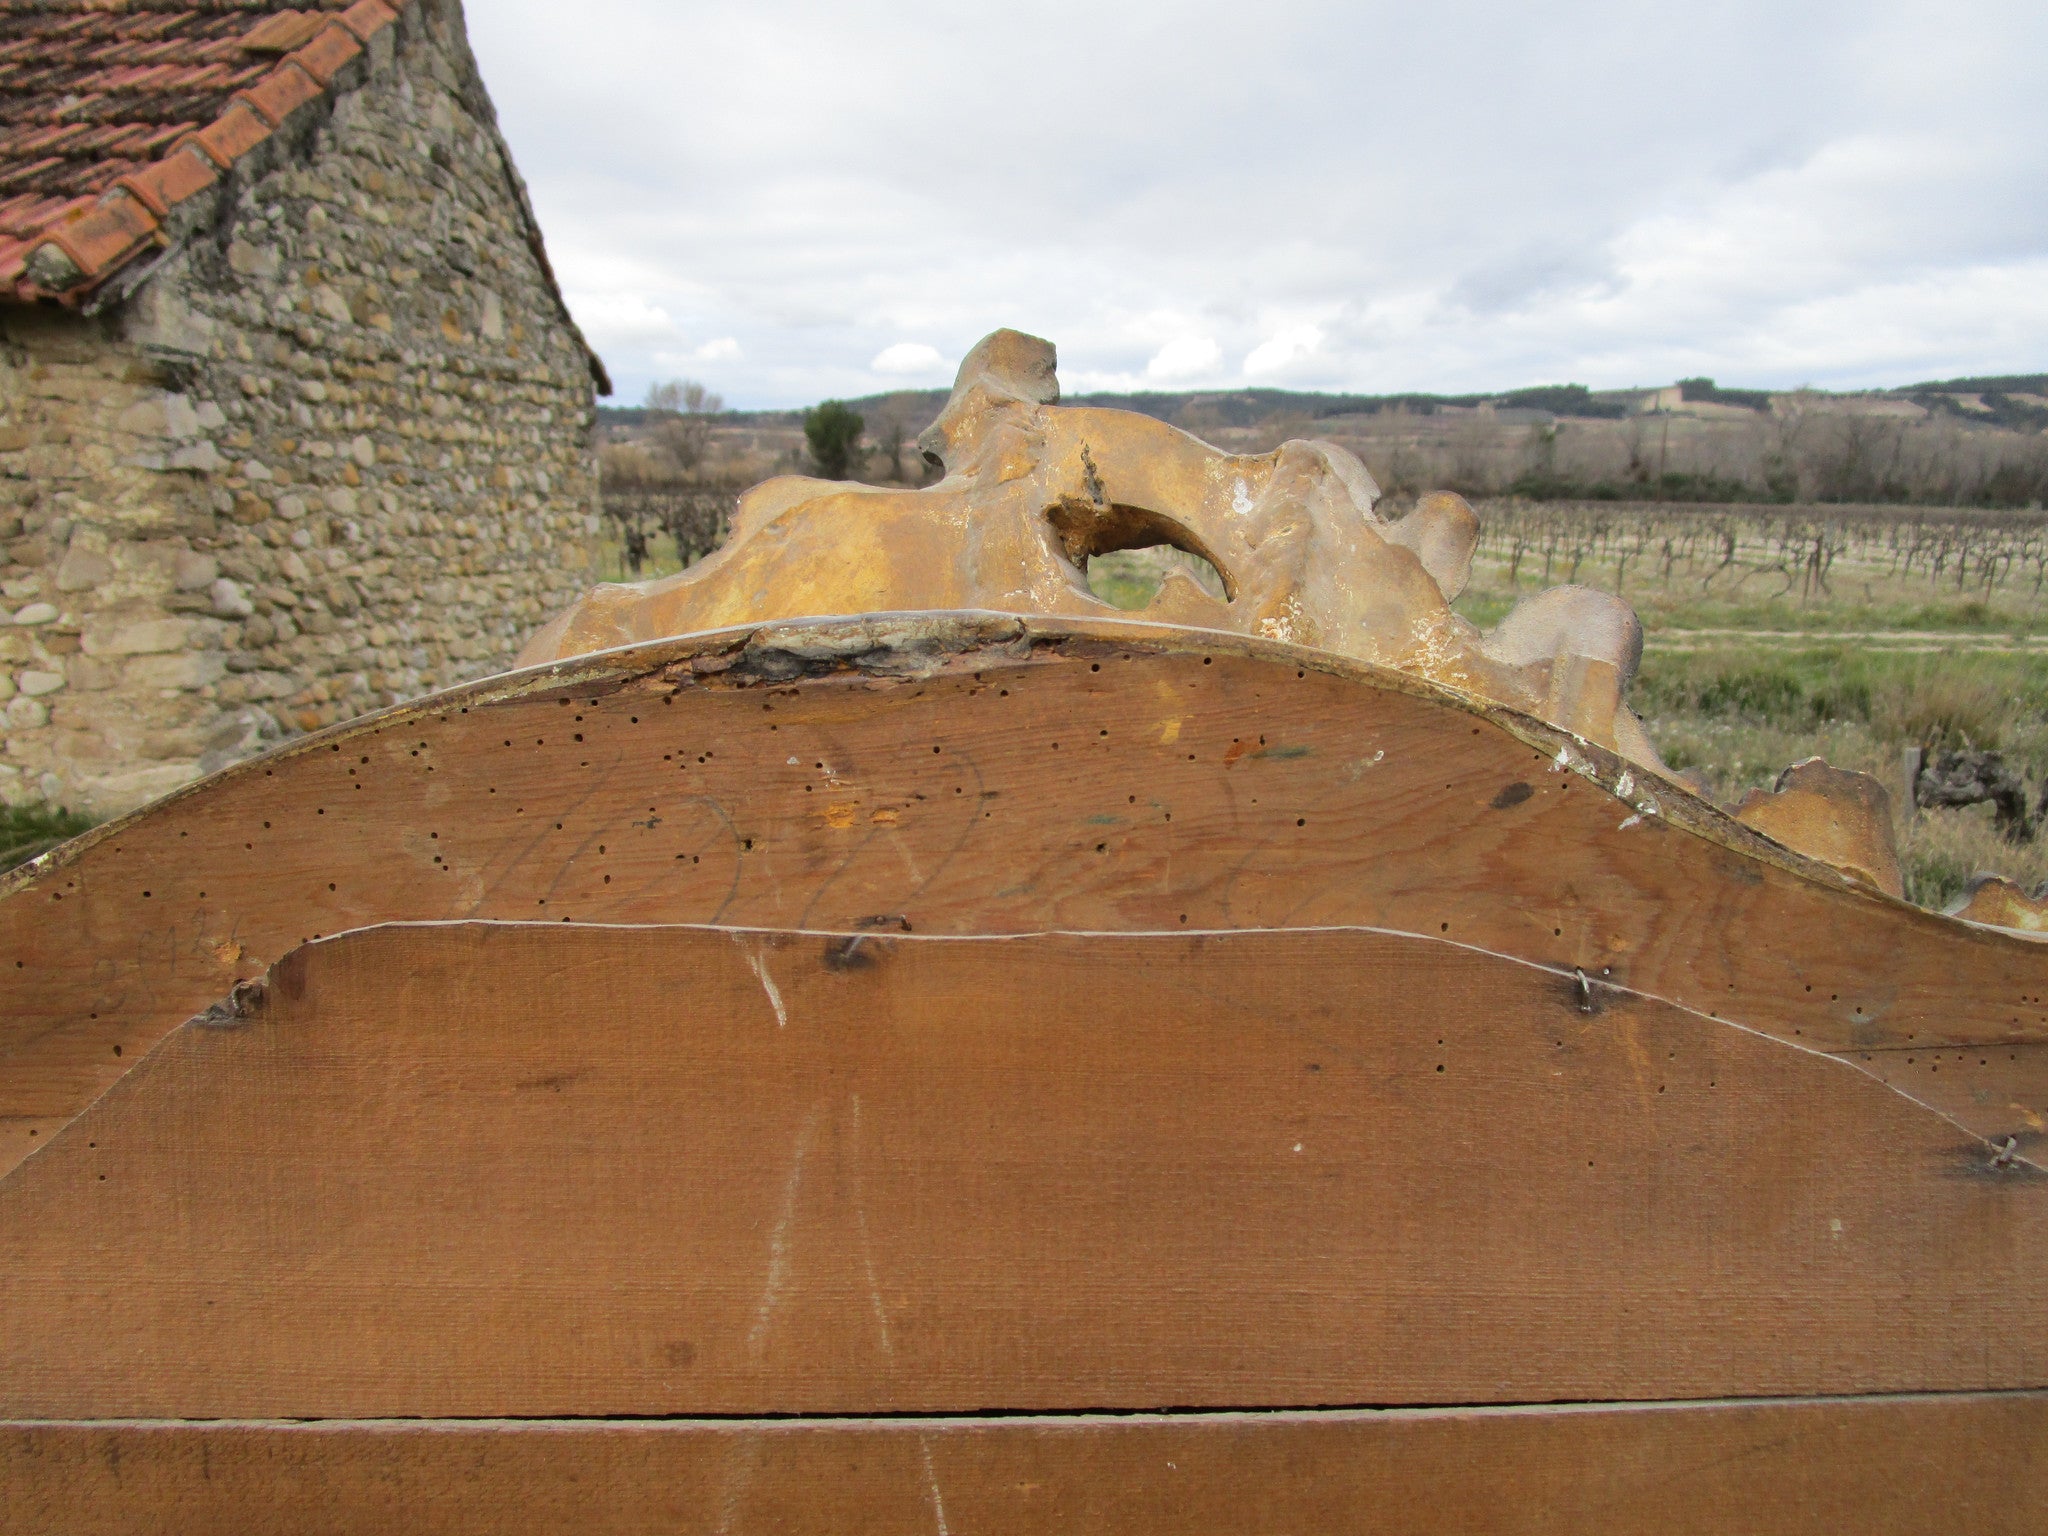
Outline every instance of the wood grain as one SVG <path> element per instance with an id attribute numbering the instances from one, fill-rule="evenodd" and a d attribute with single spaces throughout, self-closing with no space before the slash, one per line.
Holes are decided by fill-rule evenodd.
<path id="1" fill-rule="evenodd" d="M 0 1169 L 31 1153 L 164 1034 L 305 939 L 384 920 L 468 918 L 727 923 L 860 932 L 1143 931 L 1365 925 L 1441 936 L 1630 986 L 1856 1062 L 1889 1048 L 1979 1048 L 1978 1079 L 1915 1071 L 1900 1085 L 1970 1128 L 2031 1157 L 2048 1123 L 2035 1057 L 2048 1042 L 2048 947 L 1908 909 L 1800 862 L 1679 792 L 1555 732 L 1397 676 L 1310 652 L 1203 632 L 967 617 L 853 624 L 820 624 L 661 643 L 453 692 L 305 740 L 102 831 L 0 886 Z"/>
<path id="2" fill-rule="evenodd" d="M 1438 940 L 1350 932 L 958 939 L 466 923 L 367 929 L 294 952 L 253 1015 L 182 1027 L 0 1188 L 0 1413 L 29 1417 L 499 1416 L 935 1412 L 1507 1402 L 2026 1388 L 2048 1385 L 2048 1180 L 1844 1063 L 1655 1001 L 1606 992 L 1584 1013 L 1575 980 Z"/>
<path id="3" fill-rule="evenodd" d="M 755 1532 L 1106 1536 L 1303 1532 L 1368 1536 L 1604 1536 L 1655 1531 L 1660 1536 L 2034 1536 L 2048 1524 L 2048 1399 L 2031 1394 L 1522 1410 L 898 1421 L 227 1424 L 0 1424 L 0 1533 L 89 1535 L 176 1530 L 182 1536 L 398 1536 L 574 1532 L 581 1536 L 745 1536 Z"/>

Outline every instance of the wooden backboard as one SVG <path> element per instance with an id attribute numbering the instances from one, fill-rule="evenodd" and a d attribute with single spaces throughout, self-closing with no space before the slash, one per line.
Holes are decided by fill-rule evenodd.
<path id="1" fill-rule="evenodd" d="M 517 1510 L 598 1529 L 1126 1529 L 1400 1528 L 1416 1507 L 1475 1529 L 1934 1529 L 1967 1508 L 1973 1529 L 2032 1529 L 2044 1498 L 2042 1072 L 2048 949 L 1903 906 L 1783 851 L 1678 790 L 1550 728 L 1387 673 L 1252 640 L 1126 625 L 931 616 L 787 626 L 661 643 L 477 685 L 305 740 L 70 845 L 0 893 L 0 966 L 12 966 L 0 1078 L 0 1376 L 2 1529 L 139 1528 L 184 1510 L 191 1528 L 504 1528 Z"/>

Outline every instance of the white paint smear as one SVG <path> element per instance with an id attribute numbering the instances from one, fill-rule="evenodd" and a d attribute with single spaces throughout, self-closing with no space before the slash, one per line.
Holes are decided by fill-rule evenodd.
<path id="1" fill-rule="evenodd" d="M 821 1113 L 819 1105 L 811 1110 L 799 1132 L 777 1220 L 770 1237 L 768 1269 L 754 1324 L 748 1336 L 749 1353 L 758 1358 L 764 1351 L 769 1327 L 786 1285 L 789 1265 L 789 1236 L 796 1208 L 803 1171 Z"/>
<path id="2" fill-rule="evenodd" d="M 920 1435 L 920 1445 L 931 1498 L 934 1510 L 938 1536 L 951 1536 L 945 1513 L 942 1494 L 936 1477 L 935 1468 L 928 1437 Z"/>
<path id="3" fill-rule="evenodd" d="M 739 944 L 750 968 L 762 987 L 774 1011 L 779 1027 L 787 1028 L 787 1014 L 783 999 L 768 969 L 765 940 L 750 945 L 745 938 L 735 934 L 735 942 Z"/>
<path id="4" fill-rule="evenodd" d="M 851 1170 L 857 1231 L 872 1310 L 877 1324 L 880 1347 L 885 1356 L 893 1357 L 893 1345 L 874 1263 L 864 1200 L 864 1185 L 861 1175 L 861 1102 L 858 1093 L 851 1096 L 852 1125 L 850 1138 L 852 1146 Z"/>

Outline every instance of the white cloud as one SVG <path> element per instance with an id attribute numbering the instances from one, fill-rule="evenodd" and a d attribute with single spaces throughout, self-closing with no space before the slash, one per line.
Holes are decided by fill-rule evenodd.
<path id="1" fill-rule="evenodd" d="M 1220 369 L 1223 353 L 1214 338 L 1203 336 L 1183 336 L 1167 342 L 1148 361 L 1145 368 L 1146 378 L 1160 382 L 1176 382 L 1212 376 Z"/>
<path id="2" fill-rule="evenodd" d="M 1242 371 L 1250 379 L 1282 372 L 1297 362 L 1310 356 L 1321 346 L 1323 335 L 1321 328 L 1311 323 L 1285 328 L 1250 351 L 1243 360 Z"/>
<path id="3" fill-rule="evenodd" d="M 924 343 L 898 342 L 883 349 L 872 360 L 869 366 L 875 372 L 896 375 L 930 375 L 948 371 L 946 360 L 936 348 Z"/>
<path id="4" fill-rule="evenodd" d="M 695 348 L 692 355 L 695 360 L 707 362 L 737 360 L 744 356 L 736 337 L 726 336 L 710 340 Z"/>
<path id="5" fill-rule="evenodd" d="M 1707 372 L 1729 384 L 1873 383 L 2048 366 L 2048 313 L 2030 295 L 2047 258 L 2048 104 L 2032 75 L 2048 52 L 2048 7 L 2035 0 L 1818 0 L 1645 10 L 1627 0 L 1563 0 L 1546 10 L 1415 6 L 1395 0 L 1267 0 L 1253 25 L 1227 0 L 1041 0 L 1024 30 L 1007 11 L 917 0 L 835 10 L 804 0 L 683 8 L 654 0 L 588 0 L 567 30 L 545 0 L 495 0 L 468 10 L 473 42 L 575 311 L 629 399 L 691 338 L 747 338 L 743 352 L 696 360 L 735 405 L 799 404 L 873 391 L 883 358 L 922 348 L 898 377 L 943 382 L 942 366 L 999 325 L 1054 339 L 1069 389 L 1282 380 L 1291 387 L 1460 390 L 1568 380 L 1604 387 Z M 1460 81 L 1460 110 L 1440 111 L 1443 79 Z M 1015 103 L 1031 102 L 1029 153 L 1015 125 Z"/>
<path id="6" fill-rule="evenodd" d="M 611 342 L 629 345 L 674 337 L 678 333 L 675 323 L 666 309 L 635 293 L 572 293 L 567 296 L 572 312 L 587 335 L 597 344 Z"/>

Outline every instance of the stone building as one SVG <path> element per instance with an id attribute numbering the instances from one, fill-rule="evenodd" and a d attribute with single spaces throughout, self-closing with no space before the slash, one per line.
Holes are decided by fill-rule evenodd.
<path id="1" fill-rule="evenodd" d="M 113 814 L 275 740 L 507 665 L 525 635 L 584 587 L 597 513 L 593 391 L 609 392 L 601 367 L 569 317 L 467 42 L 459 0 L 302 0 L 298 10 L 259 0 L 0 0 L 0 585 L 0 797 Z"/>

